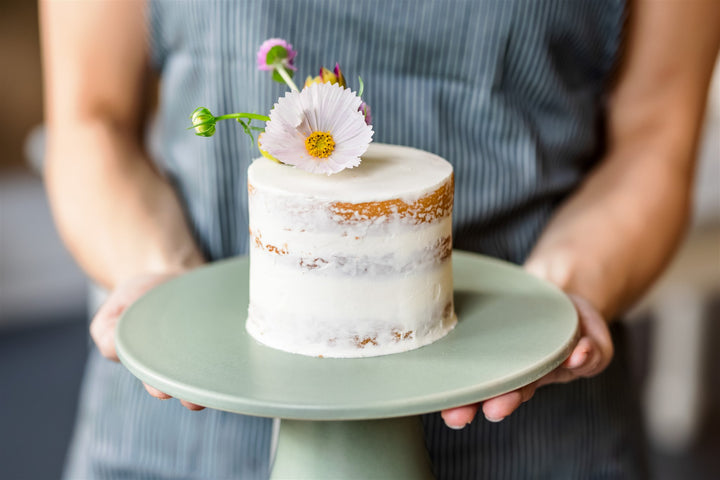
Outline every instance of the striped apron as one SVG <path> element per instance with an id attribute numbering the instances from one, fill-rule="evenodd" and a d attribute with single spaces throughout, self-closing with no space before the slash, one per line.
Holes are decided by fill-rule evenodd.
<path id="1" fill-rule="evenodd" d="M 200 138 L 187 131 L 189 113 L 202 104 L 217 115 L 235 111 L 266 113 L 286 88 L 255 68 L 256 49 L 266 38 L 285 37 L 298 49 L 296 64 L 301 75 L 315 74 L 321 65 L 332 68 L 337 60 L 351 84 L 361 74 L 366 86 L 364 98 L 372 107 L 376 141 L 417 147 L 440 155 L 454 164 L 456 184 L 454 219 L 455 247 L 522 263 L 557 206 L 568 196 L 602 155 L 604 93 L 618 55 L 626 7 L 621 0 L 385 0 L 199 1 L 149 0 L 151 61 L 162 77 L 158 118 L 148 147 L 179 193 L 197 241 L 211 261 L 248 252 L 246 168 L 258 151 L 233 122 L 221 122 L 213 139 Z M 645 476 L 639 417 L 622 350 L 622 332 L 614 330 L 618 354 L 606 372 L 596 378 L 540 388 L 533 399 L 501 423 L 493 424 L 480 417 L 460 432 L 446 428 L 437 413 L 424 416 L 426 442 L 439 479 L 528 479 L 641 478 Z M 267 475 L 272 421 L 211 410 L 188 412 L 175 401 L 161 402 L 147 395 L 139 382 L 121 366 L 103 360 L 95 350 L 90 355 L 65 476 L 70 479 L 264 479 Z"/>

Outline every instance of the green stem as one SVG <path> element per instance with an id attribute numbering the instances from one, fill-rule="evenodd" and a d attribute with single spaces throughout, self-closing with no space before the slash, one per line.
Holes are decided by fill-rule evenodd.
<path id="1" fill-rule="evenodd" d="M 257 120 L 266 122 L 270 121 L 270 117 L 263 115 L 251 113 L 235 113 L 233 114 L 228 114 L 215 117 L 216 121 L 228 119 L 232 119 L 245 118 Z"/>
<path id="2" fill-rule="evenodd" d="M 282 64 L 277 63 L 273 65 L 276 70 L 290 88 L 295 91 L 300 91 Z"/>

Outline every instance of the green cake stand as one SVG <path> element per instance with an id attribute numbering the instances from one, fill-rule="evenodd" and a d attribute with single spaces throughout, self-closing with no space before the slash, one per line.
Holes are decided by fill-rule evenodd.
<path id="1" fill-rule="evenodd" d="M 127 310 L 117 326 L 116 343 L 119 359 L 137 378 L 171 395 L 211 408 L 249 415 L 282 419 L 276 437 L 272 479 L 433 479 L 418 415 L 480 401 L 531 383 L 559 365 L 570 354 L 577 336 L 577 314 L 571 302 L 559 289 L 530 275 L 517 266 L 483 256 L 457 251 L 453 253 L 455 304 L 459 324 L 446 337 L 426 347 L 400 354 L 358 359 L 335 359 L 307 357 L 271 349 L 253 340 L 244 329 L 248 302 L 248 258 L 238 258 L 215 263 L 170 281 L 150 291 Z"/>

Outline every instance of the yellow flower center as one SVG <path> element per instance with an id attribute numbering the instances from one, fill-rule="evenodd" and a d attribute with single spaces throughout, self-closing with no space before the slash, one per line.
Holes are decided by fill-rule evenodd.
<path id="1" fill-rule="evenodd" d="M 326 158 L 331 155 L 335 147 L 335 142 L 330 132 L 314 132 L 306 138 L 305 143 L 306 148 L 309 154 L 317 158 Z"/>

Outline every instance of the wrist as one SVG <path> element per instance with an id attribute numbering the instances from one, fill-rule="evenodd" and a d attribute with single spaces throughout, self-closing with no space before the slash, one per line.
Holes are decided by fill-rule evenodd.
<path id="1" fill-rule="evenodd" d="M 530 256 L 523 267 L 530 273 L 557 286 L 568 295 L 582 298 L 606 319 L 612 319 L 616 314 L 618 309 L 613 293 L 621 282 L 607 280 L 617 278 L 602 265 L 598 265 L 591 261 L 582 261 L 568 251 L 559 251 L 552 255 L 546 254 L 535 254 Z"/>
<path id="2" fill-rule="evenodd" d="M 144 276 L 149 276 L 166 275 L 170 276 L 179 275 L 202 265 L 206 262 L 203 256 L 196 247 L 193 245 L 189 247 L 175 249 L 172 251 L 161 250 L 155 251 L 149 251 L 139 258 L 137 263 L 121 266 L 113 276 L 110 287 L 112 288 L 133 278 Z"/>

